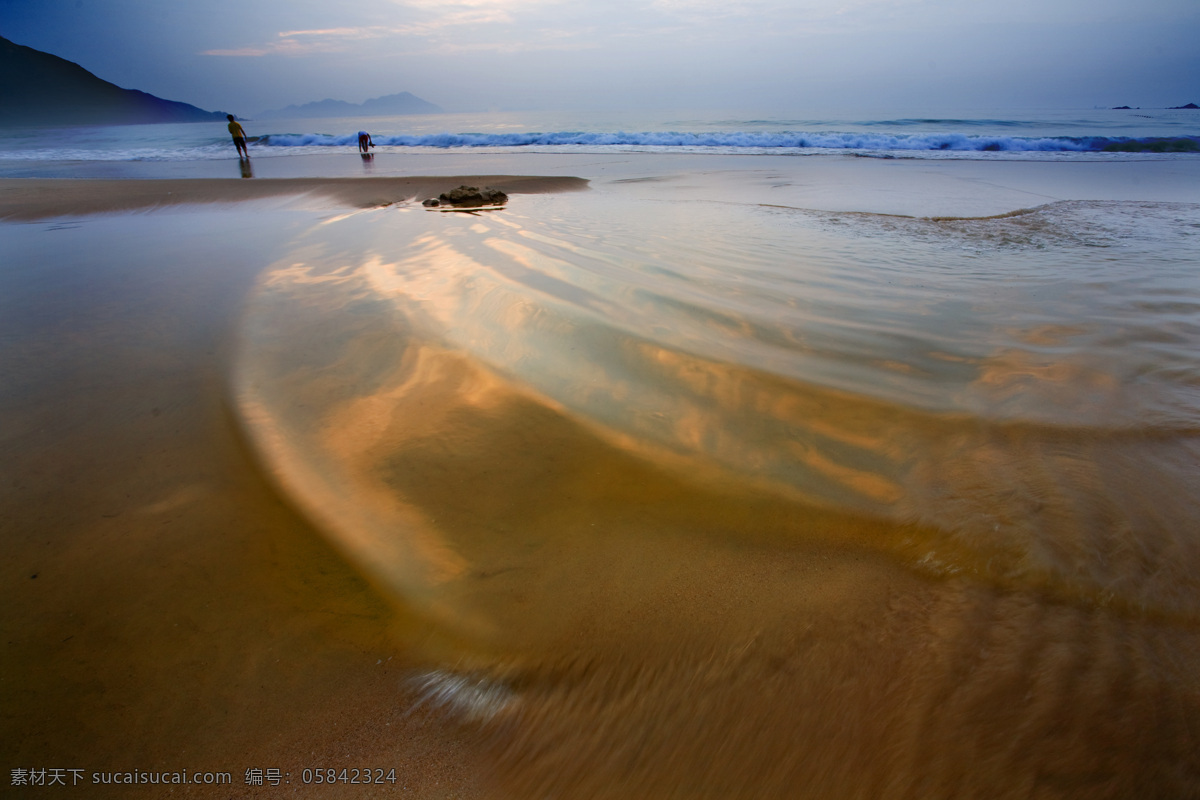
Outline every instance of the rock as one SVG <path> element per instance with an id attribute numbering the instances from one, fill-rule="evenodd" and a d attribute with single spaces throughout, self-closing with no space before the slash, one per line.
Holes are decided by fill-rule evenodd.
<path id="1" fill-rule="evenodd" d="M 433 198 L 429 198 L 424 200 L 422 204 L 426 207 L 438 207 L 440 204 L 440 200 Z"/>
<path id="2" fill-rule="evenodd" d="M 442 204 L 468 208 L 492 205 L 500 205 L 506 203 L 508 198 L 504 192 L 490 187 L 478 188 L 464 185 L 442 194 L 438 198 Z"/>

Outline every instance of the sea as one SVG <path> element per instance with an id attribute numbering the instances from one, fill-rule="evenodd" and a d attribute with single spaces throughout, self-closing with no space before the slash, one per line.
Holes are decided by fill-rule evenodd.
<path id="1" fill-rule="evenodd" d="M 1194 109 L 986 110 L 905 110 L 865 113 L 840 112 L 779 114 L 650 113 L 600 114 L 532 112 L 505 112 L 335 119 L 244 120 L 253 157 L 355 151 L 358 130 L 371 133 L 376 153 L 433 152 L 461 149 L 491 152 L 567 153 L 670 152 L 721 154 L 811 155 L 833 152 L 913 158 L 1118 158 L 1125 154 L 1195 153 L 1200 147 L 1200 117 Z M 224 123 L 39 129 L 0 129 L 0 153 L 3 161 L 190 161 L 228 158 L 229 140 Z"/>
<path id="2" fill-rule="evenodd" d="M 256 177 L 278 159 L 309 156 L 318 174 L 404 174 L 417 157 L 562 170 L 591 180 L 588 190 L 511 196 L 507 205 L 464 211 L 425 207 L 411 198 L 365 208 L 272 204 L 250 214 L 225 208 L 111 216 L 59 234 L 58 254 L 111 251 L 122 263 L 147 258 L 146 275 L 195 269 L 188 241 L 219 248 L 222 235 L 255 279 L 228 328 L 223 384 L 231 419 L 277 492 L 385 594 L 420 620 L 426 666 L 404 677 L 406 691 L 486 743 L 503 797 L 1198 797 L 1200 792 L 1200 188 L 1188 179 L 1200 154 L 1200 110 L 1087 111 L 627 117 L 507 113 L 337 120 L 245 121 Z M 201 124 L 4 133 L 2 175 L 139 175 L 137 164 L 238 175 L 224 126 Z M 9 252 L 34 265 L 38 231 L 9 227 Z M 235 243 L 268 228 L 276 241 L 268 255 Z M 377 146 L 368 159 L 357 155 L 357 130 L 369 131 Z"/>

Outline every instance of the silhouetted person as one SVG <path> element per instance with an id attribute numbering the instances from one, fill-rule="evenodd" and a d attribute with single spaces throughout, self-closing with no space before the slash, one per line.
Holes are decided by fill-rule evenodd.
<path id="1" fill-rule="evenodd" d="M 248 158 L 248 152 L 246 144 L 246 134 L 241 125 L 237 122 L 232 114 L 226 114 L 229 121 L 228 128 L 240 157 Z"/>
<path id="2" fill-rule="evenodd" d="M 361 153 L 367 153 L 369 147 L 373 147 L 375 146 L 371 139 L 370 134 L 364 131 L 358 131 L 358 145 Z"/>

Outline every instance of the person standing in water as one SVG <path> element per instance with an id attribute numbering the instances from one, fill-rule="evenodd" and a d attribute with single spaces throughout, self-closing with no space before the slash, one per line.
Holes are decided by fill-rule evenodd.
<path id="1" fill-rule="evenodd" d="M 371 139 L 370 134 L 364 131 L 358 131 L 358 145 L 361 153 L 367 153 L 369 147 L 373 147 L 375 146 Z"/>
<path id="2" fill-rule="evenodd" d="M 232 114 L 227 114 L 228 124 L 228 129 L 232 137 L 240 158 L 244 158 L 248 159 L 248 152 L 246 144 L 246 134 L 241 125 L 237 122 Z"/>

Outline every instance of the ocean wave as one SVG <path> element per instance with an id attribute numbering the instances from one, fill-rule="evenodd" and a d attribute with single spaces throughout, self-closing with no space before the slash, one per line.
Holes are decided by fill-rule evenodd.
<path id="1" fill-rule="evenodd" d="M 471 133 L 443 133 L 420 135 L 384 135 L 372 137 L 377 145 L 393 147 L 420 147 L 443 148 L 570 146 L 684 148 L 734 148 L 813 150 L 1009 152 L 1200 152 L 1200 136 L 1138 138 L 1095 136 L 1071 137 L 1026 137 L 945 133 L 896 134 L 783 132 L 600 132 L 560 131 L 554 132 Z M 260 144 L 271 147 L 357 146 L 357 134 L 337 135 L 318 133 L 284 133 L 262 136 Z"/>

